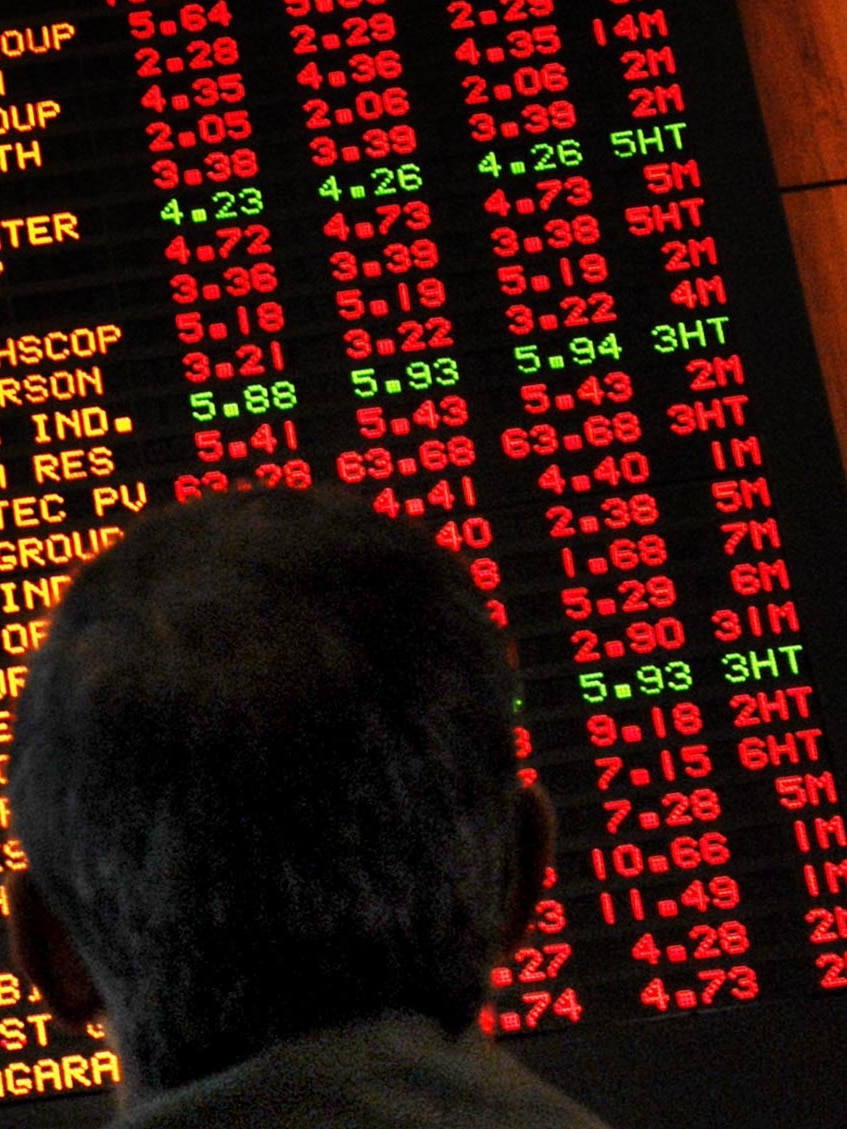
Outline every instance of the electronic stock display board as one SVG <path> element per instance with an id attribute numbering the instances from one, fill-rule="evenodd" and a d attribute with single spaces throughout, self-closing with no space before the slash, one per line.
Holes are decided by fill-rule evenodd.
<path id="1" fill-rule="evenodd" d="M 545 783 L 559 810 L 561 850 L 524 946 L 492 974 L 492 1002 L 481 1023 L 496 1035 L 549 1034 L 512 1044 L 561 1082 L 583 1047 L 610 1080 L 646 1045 L 663 1054 L 655 1083 L 683 1070 L 690 1125 L 708 1102 L 696 1085 L 738 1032 L 792 1030 L 810 1051 L 847 1007 L 847 836 L 841 799 L 847 789 L 840 588 L 846 558 L 843 484 L 731 2 L 672 0 L 50 0 L 5 0 L 0 17 L 0 606 L 0 787 L 26 661 L 76 565 L 110 544 L 145 505 L 218 491 L 338 484 L 367 495 L 386 522 L 405 514 L 426 523 L 445 552 L 464 551 L 481 598 L 516 650 L 524 691 L 515 713 L 518 775 Z M 120 1061 L 98 1028 L 71 1042 L 0 953 L 0 1100 L 6 1116 L 52 1126 L 75 1098 L 119 1085 Z M 26 866 L 0 791 L 3 870 Z M 756 1089 L 773 1066 L 762 1035 L 760 1063 L 734 1067 Z M 690 1077 L 667 1047 L 695 1032 Z"/>

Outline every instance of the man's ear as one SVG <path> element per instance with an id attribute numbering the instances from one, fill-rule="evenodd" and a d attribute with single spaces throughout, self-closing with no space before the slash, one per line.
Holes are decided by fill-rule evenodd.
<path id="1" fill-rule="evenodd" d="M 520 790 L 515 797 L 516 841 L 516 867 L 506 909 L 503 946 L 506 953 L 520 942 L 534 913 L 536 903 L 541 895 L 546 869 L 554 864 L 556 831 L 555 812 L 547 792 L 538 783 Z"/>
<path id="2" fill-rule="evenodd" d="M 102 1011 L 102 1004 L 88 971 L 62 921 L 48 908 L 27 871 L 8 873 L 6 881 L 10 912 L 9 926 L 12 961 L 41 991 L 57 1020 L 71 1033 L 83 1033 L 87 1024 L 95 1021 Z"/>

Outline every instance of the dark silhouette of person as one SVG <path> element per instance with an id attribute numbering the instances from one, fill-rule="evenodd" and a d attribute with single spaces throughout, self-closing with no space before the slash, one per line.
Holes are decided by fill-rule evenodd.
<path id="1" fill-rule="evenodd" d="M 266 491 L 214 498 L 149 514 L 76 576 L 33 663 L 20 703 L 10 782 L 12 816 L 30 862 L 11 888 L 13 945 L 19 962 L 72 1030 L 104 1015 L 123 1059 L 127 1086 L 119 1126 L 326 1129 L 587 1129 L 600 1123 L 479 1035 L 475 1024 L 492 962 L 514 942 L 531 914 L 550 849 L 549 821 L 539 794 L 516 783 L 512 726 L 513 683 L 501 644 L 462 565 L 418 531 L 340 499 Z"/>

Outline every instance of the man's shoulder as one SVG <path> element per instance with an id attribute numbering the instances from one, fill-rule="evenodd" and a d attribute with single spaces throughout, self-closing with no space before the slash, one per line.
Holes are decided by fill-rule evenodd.
<path id="1" fill-rule="evenodd" d="M 546 1084 L 494 1045 L 482 1041 L 474 1032 L 453 1040 L 443 1034 L 436 1024 L 420 1016 L 395 1016 L 319 1031 L 278 1045 L 261 1056 L 135 1109 L 115 1124 L 114 1129 L 266 1129 L 605 1129 L 602 1123 L 556 1089 Z"/>

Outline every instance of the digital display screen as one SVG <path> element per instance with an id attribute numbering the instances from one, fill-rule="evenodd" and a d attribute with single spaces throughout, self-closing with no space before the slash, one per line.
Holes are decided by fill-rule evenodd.
<path id="1" fill-rule="evenodd" d="M 847 987 L 847 766 L 837 583 L 845 565 L 842 478 L 731 3 L 633 0 L 265 0 L 180 3 L 170 0 L 6 1 L 0 24 L 0 738 L 7 752 L 27 660 L 76 566 L 111 544 L 144 506 L 221 491 L 339 485 L 368 497 L 383 520 L 420 519 L 444 551 L 466 553 L 480 598 L 506 635 L 522 676 L 515 720 L 518 777 L 546 785 L 559 812 L 560 852 L 524 945 L 492 973 L 492 1001 L 480 1021 L 494 1035 L 549 1032 L 578 1041 L 609 1025 L 755 1012 L 776 1001 L 837 998 Z M 44 1002 L 17 978 L 0 949 L 0 1101 L 8 1106 L 115 1087 L 121 1064 L 97 1027 L 82 1041 L 59 1036 Z M 27 866 L 0 792 L 3 870 Z"/>

